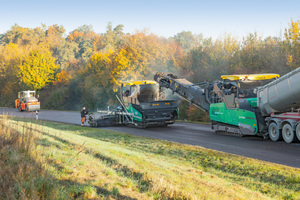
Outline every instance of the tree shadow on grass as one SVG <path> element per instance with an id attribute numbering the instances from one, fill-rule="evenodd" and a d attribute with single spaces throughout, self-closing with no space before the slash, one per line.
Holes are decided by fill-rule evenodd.
<path id="1" fill-rule="evenodd" d="M 92 185 L 92 186 L 89 184 L 83 184 L 75 181 L 67 180 L 59 180 L 58 183 L 65 188 L 72 188 L 70 194 L 71 192 L 71 196 L 69 196 L 73 199 L 89 199 L 88 195 L 84 188 L 91 187 L 96 190 L 97 195 L 102 197 L 109 198 L 113 198 L 117 200 L 137 200 L 137 198 L 133 198 L 125 195 L 120 194 L 117 188 L 114 187 L 112 190 L 108 190 L 102 187 Z M 95 197 L 90 197 L 90 199 L 95 199 Z M 93 196 L 92 194 L 89 195 Z"/>
<path id="2" fill-rule="evenodd" d="M 134 181 L 138 182 L 138 186 L 139 191 L 144 192 L 149 191 L 149 188 L 152 187 L 151 180 L 149 180 L 145 177 L 144 173 L 141 173 L 132 169 L 131 169 L 114 159 L 98 152 L 91 151 L 90 149 L 83 147 L 83 151 L 80 152 L 85 154 L 93 156 L 93 157 L 98 159 L 105 163 L 105 165 L 113 169 L 124 177 L 128 178 Z M 63 143 L 73 148 L 77 145 L 72 143 L 55 136 L 45 133 L 44 132 L 45 135 Z M 49 146 L 51 142 L 44 139 L 41 140 L 41 145 L 48 146 Z M 57 169 L 58 170 L 62 170 L 61 165 L 55 164 L 54 165 Z M 57 145 L 54 143 L 52 143 L 52 145 Z"/>
<path id="3" fill-rule="evenodd" d="M 94 185 L 88 184 L 90 183 L 84 184 L 80 183 L 73 180 L 56 180 L 59 184 L 65 188 L 67 193 L 70 194 L 71 192 L 71 198 L 78 199 L 86 199 L 86 195 L 85 189 L 86 187 L 95 188 L 96 190 L 97 195 L 100 196 L 107 198 L 111 197 L 115 199 L 118 199 L 133 200 L 137 198 L 133 198 L 120 194 L 120 193 L 118 189 L 114 187 L 111 191 L 105 188 Z M 53 160 L 48 160 L 49 164 L 53 167 L 54 167 L 55 171 L 60 171 L 64 169 L 64 165 L 53 162 Z M 39 141 L 41 145 L 47 147 L 51 145 L 55 145 L 55 143 L 44 138 Z M 46 134 L 46 135 L 66 144 L 67 145 L 72 147 L 76 145 L 71 143 L 70 143 L 55 136 L 50 135 Z M 102 155 L 101 159 L 110 165 L 116 164 L 117 166 L 117 162 L 110 158 L 104 158 Z M 88 154 L 90 154 L 90 151 L 86 150 L 81 153 Z M 94 154 L 98 156 L 100 155 L 96 154 Z M 125 169 L 124 167 L 123 172 Z"/>

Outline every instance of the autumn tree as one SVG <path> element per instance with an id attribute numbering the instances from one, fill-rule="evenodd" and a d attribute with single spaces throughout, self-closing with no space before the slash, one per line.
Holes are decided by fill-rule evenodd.
<path id="1" fill-rule="evenodd" d="M 53 80 L 53 85 L 55 86 L 68 85 L 70 81 L 71 77 L 71 75 L 66 71 L 62 70 L 62 71 L 56 74 L 55 77 L 54 82 Z"/>
<path id="2" fill-rule="evenodd" d="M 290 23 L 288 28 L 285 29 L 284 37 L 285 36 L 284 46 L 286 54 L 287 62 L 286 64 L 291 68 L 289 69 L 294 69 L 300 66 L 300 20 L 296 21 L 291 20 L 291 23 Z"/>
<path id="3" fill-rule="evenodd" d="M 77 49 L 75 54 L 75 58 L 84 62 L 81 63 L 85 64 L 91 56 L 92 55 L 93 55 L 95 51 L 97 51 L 102 48 L 102 39 L 100 35 L 95 33 L 91 25 L 84 25 L 79 27 L 73 31 L 68 35 L 67 40 L 69 43 L 73 43 L 77 45 Z"/>
<path id="4" fill-rule="evenodd" d="M 50 50 L 54 50 L 64 38 L 63 37 L 65 30 L 63 26 L 60 26 L 56 24 L 52 26 L 49 26 L 47 30 L 45 32 L 44 42 L 46 42 L 42 45 L 46 45 Z"/>
<path id="5" fill-rule="evenodd" d="M 113 97 L 113 86 L 112 75 L 113 61 L 115 56 L 113 52 L 109 51 L 108 53 L 96 53 L 92 55 L 84 69 L 83 69 L 79 75 L 80 83 L 79 87 L 81 88 L 82 97 L 81 102 L 88 107 L 93 109 L 102 107 L 108 104 L 108 103 Z"/>
<path id="6" fill-rule="evenodd" d="M 12 43 L 17 44 L 20 46 L 28 46 L 26 45 L 34 46 L 38 44 L 45 36 L 45 26 L 39 27 L 33 29 L 29 28 L 24 28 L 19 26 L 19 25 L 16 24 L 12 26 L 10 30 L 9 30 L 4 34 L 0 35 L 0 44 L 4 44 L 3 45 Z"/>
<path id="7" fill-rule="evenodd" d="M 168 44 L 161 40 L 153 34 L 148 34 L 144 32 L 137 32 L 134 34 L 126 37 L 126 42 L 120 47 L 122 47 L 117 53 L 115 67 L 113 70 L 114 76 L 118 80 L 135 79 L 139 79 L 152 78 L 155 73 L 162 70 L 162 68 L 167 66 L 172 58 L 172 50 L 170 49 Z M 171 65 L 170 68 L 174 67 L 174 65 Z"/>
<path id="8" fill-rule="evenodd" d="M 12 105 L 14 101 L 17 96 L 17 93 L 20 88 L 19 84 L 18 73 L 20 66 L 24 60 L 27 54 L 26 49 L 20 47 L 16 44 L 11 43 L 9 44 L 4 46 L 0 46 L 0 105 L 9 106 L 7 105 Z"/>
<path id="9" fill-rule="evenodd" d="M 19 69 L 18 75 L 22 88 L 38 90 L 43 88 L 46 84 L 52 82 L 54 79 L 54 75 L 56 71 L 56 70 L 60 67 L 55 64 L 55 59 L 51 56 L 51 52 L 48 49 L 40 48 L 31 51 L 28 57 L 26 57 Z"/>

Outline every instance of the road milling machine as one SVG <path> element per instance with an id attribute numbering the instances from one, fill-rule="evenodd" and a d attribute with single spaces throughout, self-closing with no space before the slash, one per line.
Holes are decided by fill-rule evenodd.
<path id="1" fill-rule="evenodd" d="M 15 100 L 15 106 L 20 112 L 25 111 L 30 112 L 35 111 L 39 111 L 40 109 L 40 103 L 36 97 L 36 95 L 35 91 L 20 91 L 22 92 L 18 92 L 18 99 Z"/>
<path id="2" fill-rule="evenodd" d="M 281 77 L 277 74 L 257 74 L 235 75 L 225 75 L 221 76 L 221 80 L 210 82 L 205 81 L 197 84 L 194 84 L 184 79 L 179 78 L 172 74 L 157 73 L 153 79 L 158 82 L 161 87 L 169 88 L 175 93 L 179 94 L 183 98 L 205 111 L 209 112 L 211 123 L 211 128 L 217 132 L 222 132 L 226 134 L 249 135 L 256 135 L 265 137 L 275 141 L 283 139 L 287 144 L 296 141 L 300 139 L 300 69 L 299 68 Z"/>
<path id="3" fill-rule="evenodd" d="M 179 98 L 175 100 L 164 100 L 160 94 L 159 87 L 156 81 L 148 80 L 144 80 L 142 81 L 126 81 L 121 83 L 120 90 L 120 96 L 115 96 L 119 101 L 120 105 L 113 111 L 102 111 L 102 115 L 98 118 L 94 115 L 90 113 L 88 122 L 92 127 L 118 125 L 123 124 L 136 127 L 143 128 L 153 126 L 166 126 L 174 123 L 178 115 L 178 108 L 182 100 Z"/>

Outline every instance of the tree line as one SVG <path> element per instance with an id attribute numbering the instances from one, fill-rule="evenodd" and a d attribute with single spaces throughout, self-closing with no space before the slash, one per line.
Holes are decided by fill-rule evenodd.
<path id="1" fill-rule="evenodd" d="M 84 25 L 67 34 L 63 26 L 55 25 L 29 28 L 13 25 L 11 29 L 0 35 L 0 106 L 13 106 L 18 91 L 25 90 L 37 90 L 40 97 L 42 108 L 46 109 L 79 110 L 83 104 L 91 109 L 103 108 L 116 102 L 114 90 L 121 81 L 136 79 L 153 79 L 153 75 L 158 71 L 174 73 L 196 83 L 205 80 L 211 81 L 217 79 L 223 74 L 260 73 L 278 73 L 282 75 L 300 66 L 300 21 L 291 21 L 285 29 L 282 36 L 261 38 L 257 32 L 250 33 L 241 40 L 227 34 L 215 40 L 211 38 L 204 38 L 202 34 L 193 34 L 189 31 L 183 31 L 169 38 L 160 37 L 146 31 L 137 31 L 133 33 L 124 33 L 122 24 L 115 26 L 108 22 L 105 33 L 94 33 L 92 26 Z"/>

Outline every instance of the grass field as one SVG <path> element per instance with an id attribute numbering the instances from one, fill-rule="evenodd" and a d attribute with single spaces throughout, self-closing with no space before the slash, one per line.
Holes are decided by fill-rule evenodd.
<path id="1" fill-rule="evenodd" d="M 43 121 L 26 121 L 22 119 L 8 119 L 2 116 L 0 124 L 0 171 L 2 175 L 0 182 L 0 199 L 300 199 L 300 169 L 279 165 L 193 146 L 135 136 L 128 134 L 95 128 L 91 128 Z"/>

